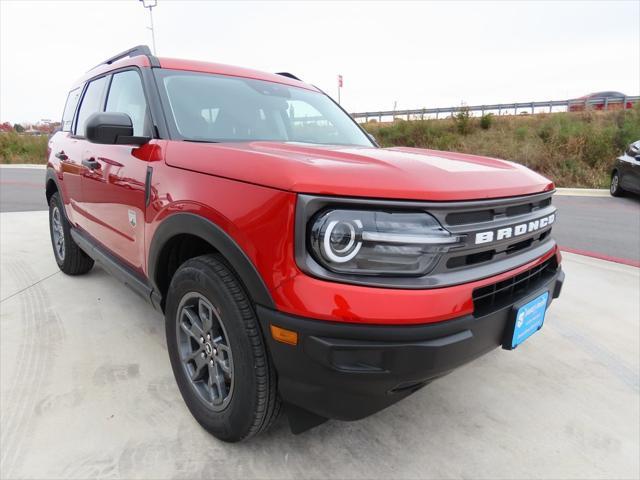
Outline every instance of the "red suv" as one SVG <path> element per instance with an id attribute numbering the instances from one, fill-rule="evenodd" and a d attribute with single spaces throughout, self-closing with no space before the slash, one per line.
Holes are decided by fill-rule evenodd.
<path id="1" fill-rule="evenodd" d="M 546 308 L 560 293 L 563 280 L 558 249 L 550 234 L 557 213 L 551 202 L 553 183 L 520 165 L 491 158 L 412 148 L 381 148 L 327 94 L 287 73 L 272 74 L 217 64 L 155 57 L 142 45 L 107 60 L 81 77 L 68 94 L 60 131 L 50 139 L 46 187 L 54 256 L 62 272 L 72 275 L 86 274 L 96 261 L 165 314 L 168 351 L 178 387 L 195 419 L 222 441 L 239 441 L 270 427 L 283 405 L 295 434 L 329 419 L 357 420 L 393 404 L 442 375 L 499 346 L 511 351 L 542 326 Z"/>

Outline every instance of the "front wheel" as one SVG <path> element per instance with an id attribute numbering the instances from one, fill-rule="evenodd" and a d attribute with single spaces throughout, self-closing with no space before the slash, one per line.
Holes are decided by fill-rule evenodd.
<path id="1" fill-rule="evenodd" d="M 230 442 L 240 441 L 267 429 L 280 412 L 280 403 L 276 390 L 276 375 L 265 346 L 253 307 L 242 286 L 222 259 L 215 255 L 204 255 L 186 261 L 173 276 L 168 293 L 165 314 L 167 344 L 173 371 L 180 391 L 187 406 L 197 421 L 207 430 L 219 439 Z"/>
<path id="2" fill-rule="evenodd" d="M 611 195 L 615 197 L 619 197 L 623 196 L 625 192 L 624 191 L 620 186 L 620 178 L 619 174 L 616 170 L 612 175 L 611 179 L 610 190 Z"/>

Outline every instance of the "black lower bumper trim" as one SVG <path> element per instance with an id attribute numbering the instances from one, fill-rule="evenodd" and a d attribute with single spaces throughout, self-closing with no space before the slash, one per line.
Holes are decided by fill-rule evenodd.
<path id="1" fill-rule="evenodd" d="M 258 306 L 257 311 L 273 359 L 278 373 L 280 394 L 285 402 L 321 417 L 345 420 L 356 420 L 372 414 L 400 400 L 437 378 L 501 345 L 508 322 L 512 321 L 513 303 L 481 316 L 469 315 L 443 322 L 413 326 L 381 326 L 337 323 L 300 318 Z M 555 275 L 527 290 L 517 301 L 535 297 L 545 291 L 550 291 L 549 302 L 560 294 L 564 274 L 559 267 Z M 271 324 L 297 332 L 299 340 L 296 346 L 276 342 L 268 333 Z"/>

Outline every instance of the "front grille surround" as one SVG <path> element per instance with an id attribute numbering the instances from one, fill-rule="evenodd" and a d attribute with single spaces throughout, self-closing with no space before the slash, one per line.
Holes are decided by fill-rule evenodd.
<path id="1" fill-rule="evenodd" d="M 557 212 L 551 201 L 553 191 L 525 196 L 473 201 L 439 202 L 426 202 L 366 199 L 347 197 L 330 197 L 299 194 L 296 209 L 295 246 L 296 261 L 301 270 L 315 277 L 336 282 L 388 288 L 415 289 L 435 288 L 472 282 L 511 270 L 543 256 L 557 245 L 550 235 L 552 225 L 513 237 L 481 244 L 475 244 L 476 233 L 510 227 L 544 218 Z M 427 275 L 418 277 L 400 276 L 337 274 L 326 269 L 314 260 L 308 249 L 307 238 L 308 226 L 311 219 L 325 209 L 378 209 L 384 211 L 423 211 L 436 218 L 440 224 L 454 235 L 460 236 L 463 241 L 442 255 L 436 265 Z"/>

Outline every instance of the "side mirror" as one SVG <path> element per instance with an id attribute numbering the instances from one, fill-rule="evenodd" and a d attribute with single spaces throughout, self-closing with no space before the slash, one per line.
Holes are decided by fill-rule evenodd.
<path id="1" fill-rule="evenodd" d="M 138 137 L 133 135 L 133 127 L 131 118 L 126 113 L 112 112 L 101 112 L 92 114 L 87 120 L 85 126 L 85 137 L 89 142 L 98 144 L 143 145 L 149 141 L 150 137 Z"/>

